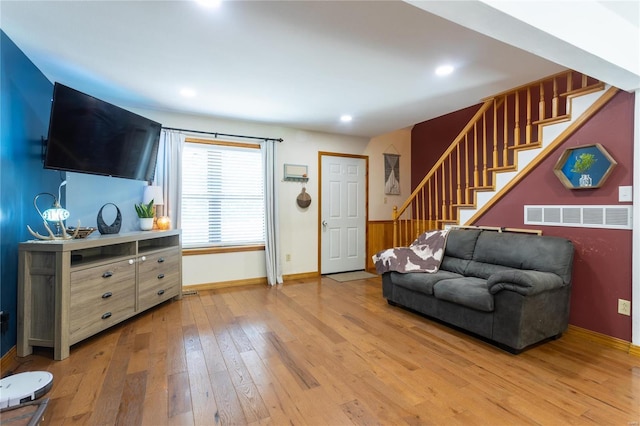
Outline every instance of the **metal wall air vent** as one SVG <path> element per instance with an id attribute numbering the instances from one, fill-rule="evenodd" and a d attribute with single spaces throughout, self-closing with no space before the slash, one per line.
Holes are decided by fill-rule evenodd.
<path id="1" fill-rule="evenodd" d="M 632 205 L 568 205 L 564 206 L 558 205 L 524 205 L 524 223 L 528 225 L 539 225 L 573 227 L 603 228 L 616 229 L 632 229 Z"/>

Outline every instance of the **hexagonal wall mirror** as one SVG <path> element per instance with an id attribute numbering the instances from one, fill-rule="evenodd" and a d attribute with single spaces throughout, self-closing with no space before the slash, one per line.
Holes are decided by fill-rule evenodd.
<path id="1" fill-rule="evenodd" d="M 571 189 L 589 189 L 598 188 L 602 186 L 610 174 L 617 163 L 601 144 L 597 144 L 579 146 L 567 149 L 558 160 L 553 171 L 566 188 Z"/>

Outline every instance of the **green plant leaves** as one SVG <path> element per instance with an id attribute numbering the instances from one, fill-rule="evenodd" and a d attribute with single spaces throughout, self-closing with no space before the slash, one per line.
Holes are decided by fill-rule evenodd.
<path id="1" fill-rule="evenodd" d="M 597 160 L 594 154 L 590 153 L 582 153 L 577 157 L 571 172 L 578 173 L 586 173 L 593 165 Z"/>
<path id="2" fill-rule="evenodd" d="M 134 206 L 137 214 L 139 218 L 153 218 L 155 213 L 154 208 L 154 201 L 153 199 L 147 204 L 143 203 L 135 204 Z"/>

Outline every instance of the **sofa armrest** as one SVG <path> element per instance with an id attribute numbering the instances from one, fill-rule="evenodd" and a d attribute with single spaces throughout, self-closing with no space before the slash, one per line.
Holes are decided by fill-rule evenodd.
<path id="1" fill-rule="evenodd" d="M 495 294 L 503 290 L 510 290 L 526 296 L 537 294 L 550 290 L 559 288 L 564 285 L 562 278 L 554 273 L 529 270 L 517 270 L 512 270 L 501 271 L 493 274 L 488 278 L 487 283 L 488 289 L 491 294 Z"/>

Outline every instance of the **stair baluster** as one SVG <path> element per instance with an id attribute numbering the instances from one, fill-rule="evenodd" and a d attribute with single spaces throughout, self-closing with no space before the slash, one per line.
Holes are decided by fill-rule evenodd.
<path id="1" fill-rule="evenodd" d="M 567 71 L 489 98 L 484 103 L 400 208 L 393 207 L 393 218 L 394 245 L 408 245 L 421 233 L 429 229 L 442 229 L 445 224 L 457 223 L 459 206 L 475 205 L 475 191 L 493 189 L 495 172 L 515 169 L 515 151 L 540 146 L 540 126 L 566 118 L 565 106 L 567 97 L 602 90 L 604 83 L 572 71 Z M 526 123 L 524 127 L 524 140 L 521 140 L 521 109 L 521 101 L 525 103 Z M 581 88 L 573 88 L 574 77 L 581 76 Z M 532 102 L 538 102 L 537 116 L 532 115 Z M 551 106 L 550 117 L 545 116 L 547 100 Z M 532 99 L 532 89 L 536 89 L 540 99 Z M 509 134 L 513 135 L 513 143 L 509 141 Z M 545 85 L 550 89 L 545 91 Z"/>

